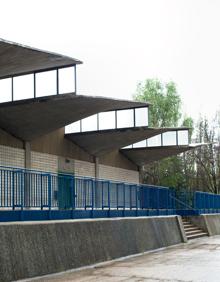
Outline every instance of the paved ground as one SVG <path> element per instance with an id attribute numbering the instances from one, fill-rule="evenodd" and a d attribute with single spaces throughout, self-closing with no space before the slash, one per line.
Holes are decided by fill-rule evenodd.
<path id="1" fill-rule="evenodd" d="M 216 236 L 202 239 L 193 240 L 189 243 L 169 248 L 164 250 L 146 254 L 136 257 L 129 258 L 122 261 L 118 261 L 110 264 L 75 272 L 70 272 L 59 275 L 52 276 L 35 280 L 41 282 L 45 281 L 56 282 L 66 281 L 95 282 L 136 281 L 144 281 L 157 282 L 161 281 L 168 282 L 196 281 L 211 282 L 220 282 L 220 236 Z"/>

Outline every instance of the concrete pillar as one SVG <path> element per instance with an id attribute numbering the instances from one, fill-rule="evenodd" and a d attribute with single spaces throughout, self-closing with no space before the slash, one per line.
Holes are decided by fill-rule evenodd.
<path id="1" fill-rule="evenodd" d="M 30 142 L 26 141 L 24 142 L 25 158 L 25 168 L 27 169 L 31 169 L 31 146 Z"/>
<path id="2" fill-rule="evenodd" d="M 95 178 L 98 179 L 99 177 L 99 158 L 98 157 L 94 157 L 95 167 Z"/>

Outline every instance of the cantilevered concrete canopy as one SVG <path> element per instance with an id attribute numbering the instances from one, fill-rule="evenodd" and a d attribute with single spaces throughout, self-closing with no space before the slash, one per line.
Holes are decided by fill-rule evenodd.
<path id="1" fill-rule="evenodd" d="M 46 51 L 41 50 L 34 48 L 11 42 L 0 39 L 0 78 L 4 78 L 16 75 L 20 75 L 25 74 L 32 73 L 36 71 L 40 71 L 52 69 L 59 67 L 64 67 L 71 66 L 82 63 L 81 61 L 74 59 L 70 57 Z"/>
<path id="2" fill-rule="evenodd" d="M 76 95 L 69 93 L 70 94 L 55 95 L 31 99 L 21 100 L 13 102 L 0 103 L 0 128 L 21 139 L 26 141 L 30 141 L 42 135 L 47 134 L 57 129 L 76 121 L 94 114 L 105 111 L 147 106 L 147 104 L 145 103 L 131 101 L 110 99 L 110 98 Z"/>
<path id="3" fill-rule="evenodd" d="M 148 164 L 152 162 L 160 160 L 171 156 L 176 155 L 203 145 L 206 145 L 204 144 L 192 144 L 188 145 L 170 146 L 150 147 L 139 148 L 123 149 L 119 150 L 129 159 L 136 164 L 140 166 Z"/>
<path id="4" fill-rule="evenodd" d="M 141 141 L 159 134 L 171 130 L 170 128 L 151 128 L 144 126 L 146 127 L 137 127 L 117 129 L 94 131 L 78 133 L 73 133 L 67 134 L 64 136 L 77 144 L 85 150 L 91 154 L 95 156 L 100 156 L 108 153 L 114 150 L 116 150 L 137 142 Z"/>

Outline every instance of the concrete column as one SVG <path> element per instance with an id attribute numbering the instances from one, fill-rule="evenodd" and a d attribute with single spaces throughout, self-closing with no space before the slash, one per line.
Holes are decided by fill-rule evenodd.
<path id="1" fill-rule="evenodd" d="M 94 157 L 95 167 L 95 178 L 98 179 L 99 177 L 99 158 L 98 157 Z"/>
<path id="2" fill-rule="evenodd" d="M 27 169 L 31 169 L 31 146 L 30 142 L 26 141 L 24 142 L 25 158 L 25 168 Z"/>

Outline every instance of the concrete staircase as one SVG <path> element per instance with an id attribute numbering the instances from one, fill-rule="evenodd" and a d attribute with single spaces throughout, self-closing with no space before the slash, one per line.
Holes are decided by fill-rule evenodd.
<path id="1" fill-rule="evenodd" d="M 188 217 L 183 217 L 182 220 L 184 228 L 184 230 L 188 241 L 189 240 L 194 239 L 206 236 L 208 236 L 208 234 L 204 231 L 191 223 L 187 218 Z"/>

